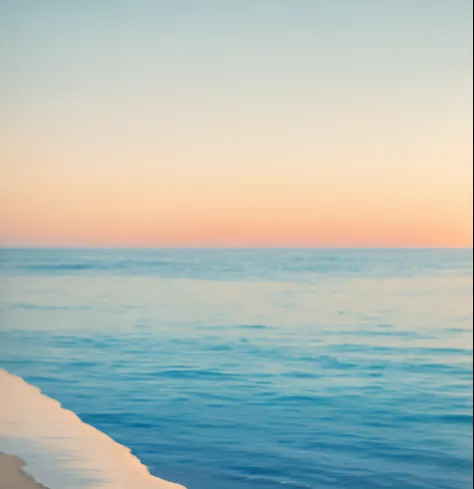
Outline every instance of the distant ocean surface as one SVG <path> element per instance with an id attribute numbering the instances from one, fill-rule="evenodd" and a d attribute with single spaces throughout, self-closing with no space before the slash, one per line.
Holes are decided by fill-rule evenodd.
<path id="1" fill-rule="evenodd" d="M 472 487 L 472 387 L 473 375 L 472 250 L 0 250 L 0 367 L 24 379 L 130 450 L 156 476 L 185 485 L 189 489 L 380 489 L 467 489 Z"/>

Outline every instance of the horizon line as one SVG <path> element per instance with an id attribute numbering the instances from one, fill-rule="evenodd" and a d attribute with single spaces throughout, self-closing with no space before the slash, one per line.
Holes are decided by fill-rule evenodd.
<path id="1" fill-rule="evenodd" d="M 17 250 L 116 250 L 125 250 L 129 251 L 136 250 L 224 250 L 458 250 L 473 251 L 473 246 L 442 247 L 430 246 L 333 246 L 142 246 L 70 246 L 72 245 L 58 246 L 54 245 L 48 246 L 35 245 L 31 246 L 20 245 L 16 246 L 0 246 L 0 251 Z"/>

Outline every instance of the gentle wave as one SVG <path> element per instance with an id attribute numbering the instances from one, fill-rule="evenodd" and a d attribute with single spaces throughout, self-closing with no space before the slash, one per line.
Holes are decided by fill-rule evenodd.
<path id="1" fill-rule="evenodd" d="M 56 250 L 0 249 L 0 274 L 48 275 L 91 274 L 126 276 L 130 275 L 211 280 L 268 280 L 297 281 L 325 277 L 424 277 L 428 274 L 440 277 L 457 274 L 470 278 L 472 270 L 472 250 L 386 250 L 377 252 L 377 260 L 373 259 L 373 250 L 345 250 L 336 252 L 332 250 L 268 250 L 232 250 L 226 249 L 190 250 L 91 250 L 85 256 L 82 250 Z"/>
<path id="2" fill-rule="evenodd" d="M 26 464 L 25 471 L 37 481 L 51 489 L 128 489 L 132 488 L 149 489 L 185 489 L 183 486 L 162 480 L 151 475 L 146 467 L 132 454 L 128 448 L 117 443 L 106 435 L 93 427 L 82 422 L 74 413 L 63 408 L 60 403 L 46 396 L 37 388 L 0 368 L 0 451 L 21 458 Z"/>

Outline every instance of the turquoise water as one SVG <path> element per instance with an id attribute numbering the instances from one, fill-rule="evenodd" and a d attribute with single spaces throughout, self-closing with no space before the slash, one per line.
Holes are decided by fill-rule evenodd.
<path id="1" fill-rule="evenodd" d="M 118 442 L 128 446 L 155 475 L 186 485 L 189 489 L 344 488 L 471 488 L 472 476 L 472 251 L 318 250 L 5 250 L 0 251 L 0 366 L 35 385 Z"/>

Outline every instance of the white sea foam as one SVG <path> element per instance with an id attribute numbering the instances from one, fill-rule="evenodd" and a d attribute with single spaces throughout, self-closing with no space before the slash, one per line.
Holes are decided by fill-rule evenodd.
<path id="1" fill-rule="evenodd" d="M 74 413 L 63 408 L 60 403 L 42 394 L 40 390 L 20 378 L 0 369 L 0 451 L 20 458 L 27 464 L 24 468 L 36 481 L 51 489 L 185 489 L 183 486 L 159 479 L 151 475 L 146 467 L 124 446 L 117 443 L 103 433 L 81 421 Z"/>

